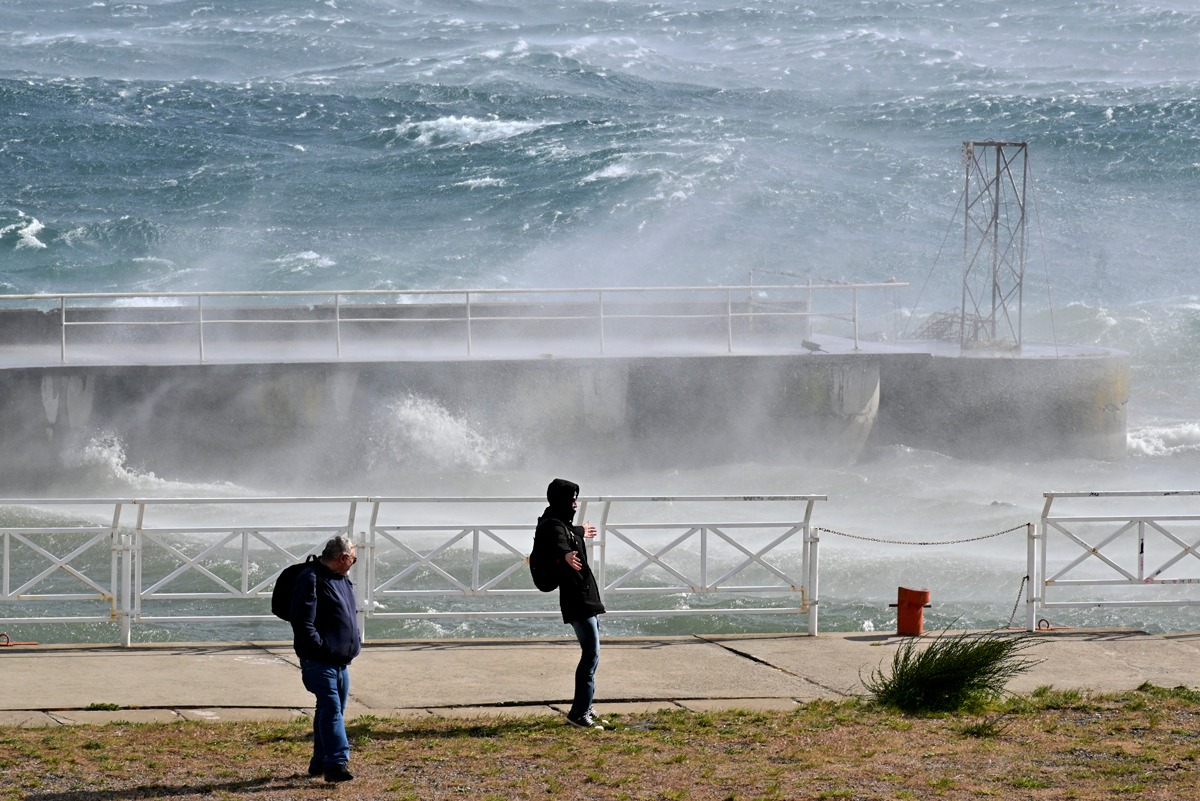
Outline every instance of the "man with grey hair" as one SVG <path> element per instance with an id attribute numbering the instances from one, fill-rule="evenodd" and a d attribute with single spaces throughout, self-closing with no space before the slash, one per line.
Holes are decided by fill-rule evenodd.
<path id="1" fill-rule="evenodd" d="M 349 694 L 349 664 L 361 651 L 361 637 L 358 625 L 355 593 L 348 575 L 356 560 L 356 546 L 348 535 L 338 535 L 326 542 L 322 555 L 297 575 L 292 602 L 291 620 L 295 651 L 300 661 L 304 686 L 317 697 L 313 725 L 314 744 L 308 772 L 312 776 L 323 775 L 325 782 L 343 782 L 354 778 L 348 769 L 350 748 L 345 728 L 344 713 Z"/>

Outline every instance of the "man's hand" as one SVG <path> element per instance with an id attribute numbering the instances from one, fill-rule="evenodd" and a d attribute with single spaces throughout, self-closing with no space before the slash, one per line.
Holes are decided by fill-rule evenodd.
<path id="1" fill-rule="evenodd" d="M 590 538 L 594 538 L 597 534 L 597 530 L 595 526 L 590 523 L 590 521 L 583 524 L 584 536 Z"/>
<path id="2" fill-rule="evenodd" d="M 582 570 L 582 561 L 577 551 L 572 551 L 565 554 L 564 560 L 568 566 L 577 571 Z"/>

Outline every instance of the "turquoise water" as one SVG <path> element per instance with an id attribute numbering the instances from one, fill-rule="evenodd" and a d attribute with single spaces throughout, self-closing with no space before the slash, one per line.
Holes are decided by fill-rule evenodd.
<path id="1" fill-rule="evenodd" d="M 1120 462 L 969 463 L 909 448 L 872 449 L 856 466 L 835 470 L 783 465 L 685 465 L 666 472 L 598 472 L 582 457 L 574 475 L 590 492 L 816 492 L 832 497 L 821 523 L 837 530 L 918 540 L 990 533 L 1036 518 L 1047 489 L 1193 489 L 1200 460 L 1200 288 L 1195 279 L 1195 221 L 1200 218 L 1200 14 L 1181 2 L 891 2 L 728 5 L 710 2 L 531 3 L 235 0 L 202 4 L 51 1 L 0 5 L 0 292 L 604 286 L 745 283 L 751 269 L 783 270 L 820 280 L 907 281 L 901 312 L 914 320 L 958 305 L 961 268 L 952 257 L 964 140 L 1005 139 L 1029 142 L 1033 190 L 1024 328 L 1029 339 L 1119 347 L 1132 355 L 1129 454 Z M 1012 539 L 985 553 L 959 549 L 961 566 L 916 549 L 889 556 L 868 542 L 849 540 L 828 548 L 823 586 L 833 628 L 886 627 L 896 584 L 931 586 L 946 603 L 931 614 L 990 626 L 1006 622 L 1024 570 L 1024 543 Z M 548 477 L 512 469 L 508 443 L 420 397 L 381 402 L 384 429 L 363 458 L 399 493 L 536 495 Z M 98 432 L 61 495 L 206 494 L 214 488 L 124 458 L 121 431 Z M 1195 627 L 1185 610 L 1118 611 L 1072 618 L 1162 628 Z M 277 493 L 285 488 L 220 486 L 230 494 Z M 495 631 L 478 623 L 445 629 L 447 636 Z"/>

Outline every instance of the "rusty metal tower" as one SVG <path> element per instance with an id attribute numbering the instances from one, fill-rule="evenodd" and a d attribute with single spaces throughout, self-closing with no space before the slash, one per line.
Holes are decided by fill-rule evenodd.
<path id="1" fill-rule="evenodd" d="M 1026 251 L 1026 211 L 1028 168 L 1027 144 L 1023 142 L 964 141 L 962 157 L 965 170 L 963 251 L 964 255 L 960 340 L 961 346 L 1020 349 L 1022 342 L 1021 312 Z"/>

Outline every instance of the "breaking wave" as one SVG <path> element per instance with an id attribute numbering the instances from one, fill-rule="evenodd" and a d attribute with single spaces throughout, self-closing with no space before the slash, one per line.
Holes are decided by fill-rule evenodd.
<path id="1" fill-rule="evenodd" d="M 431 400 L 410 394 L 386 406 L 376 430 L 383 432 L 372 443 L 369 461 L 373 467 L 393 466 L 414 467 L 426 466 L 432 469 L 482 471 L 504 466 L 510 462 L 511 448 L 509 444 L 480 432 L 469 422 Z"/>

